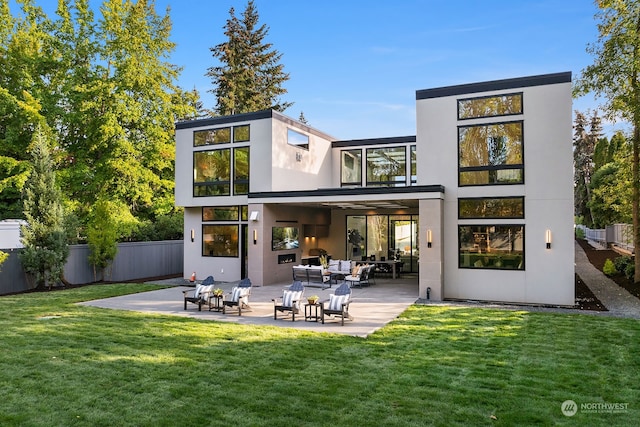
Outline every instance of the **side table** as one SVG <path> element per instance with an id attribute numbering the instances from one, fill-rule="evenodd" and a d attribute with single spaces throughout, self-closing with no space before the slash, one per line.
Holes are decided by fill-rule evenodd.
<path id="1" fill-rule="evenodd" d="M 209 311 L 215 310 L 215 311 L 219 312 L 223 310 L 223 295 L 211 295 L 210 294 L 208 304 L 209 302 Z"/>
<path id="2" fill-rule="evenodd" d="M 321 306 L 321 304 L 317 303 L 313 304 L 309 303 L 305 303 L 304 305 L 305 309 L 305 321 L 309 321 L 318 322 L 320 319 L 320 315 L 319 310 Z"/>

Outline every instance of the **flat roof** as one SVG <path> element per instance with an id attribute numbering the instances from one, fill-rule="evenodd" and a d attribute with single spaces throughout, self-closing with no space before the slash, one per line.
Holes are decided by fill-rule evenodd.
<path id="1" fill-rule="evenodd" d="M 564 72 L 524 77 L 498 80 L 467 84 L 420 90 L 416 91 L 416 100 L 462 95 L 465 94 L 503 90 L 537 86 L 564 83 L 571 83 L 571 72 Z"/>

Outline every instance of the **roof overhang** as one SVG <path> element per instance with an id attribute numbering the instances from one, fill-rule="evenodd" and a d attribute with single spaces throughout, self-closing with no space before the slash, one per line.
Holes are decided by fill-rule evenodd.
<path id="1" fill-rule="evenodd" d="M 440 185 L 429 185 L 427 186 L 393 187 L 353 187 L 295 191 L 255 192 L 248 195 L 249 203 L 262 204 L 271 204 L 275 203 L 333 208 L 366 210 L 418 208 L 418 200 L 427 199 L 444 199 L 444 187 Z"/>

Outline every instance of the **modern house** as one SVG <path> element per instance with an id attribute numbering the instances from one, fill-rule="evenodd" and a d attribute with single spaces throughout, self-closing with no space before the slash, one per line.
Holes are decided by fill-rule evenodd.
<path id="1" fill-rule="evenodd" d="M 323 248 L 335 259 L 397 260 L 404 272 L 419 278 L 415 296 L 425 298 L 428 290 L 432 300 L 462 299 L 561 305 L 574 305 L 574 269 L 571 72 L 558 73 L 421 90 L 416 91 L 416 135 L 343 141 L 272 110 L 176 123 L 176 204 L 185 208 L 184 274 L 230 281 L 248 277 L 258 286 L 291 282 L 293 266 L 307 261 L 313 249 Z"/>

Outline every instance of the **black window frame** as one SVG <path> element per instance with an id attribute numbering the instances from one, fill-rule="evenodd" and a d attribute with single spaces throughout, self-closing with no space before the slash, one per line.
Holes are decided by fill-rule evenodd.
<path id="1" fill-rule="evenodd" d="M 458 219 L 462 220 L 477 219 L 525 219 L 525 196 L 498 196 L 496 197 L 458 197 Z M 516 200 L 520 200 L 522 204 L 522 215 L 510 216 L 489 215 L 487 216 L 462 216 L 461 213 L 462 212 L 461 205 L 464 201 L 471 201 L 494 200 L 507 200 L 509 199 Z"/>
<path id="2" fill-rule="evenodd" d="M 523 223 L 501 223 L 479 224 L 476 223 L 472 224 L 458 224 L 458 269 L 484 270 L 513 271 L 526 271 L 526 225 Z M 505 260 L 504 261 L 517 262 L 518 260 L 517 256 L 520 256 L 519 268 L 506 268 L 506 266 L 496 266 L 494 262 L 498 261 L 502 262 L 502 255 L 495 255 L 488 252 L 483 252 L 479 251 L 475 257 L 478 259 L 482 258 L 487 259 L 490 257 L 495 257 L 493 265 L 487 266 L 475 266 L 475 263 L 470 263 L 470 265 L 462 265 L 462 257 L 465 255 L 469 255 L 471 262 L 471 252 L 462 254 L 462 247 L 461 228 L 463 227 L 487 227 L 517 227 L 522 229 L 522 251 L 521 255 L 517 255 L 513 259 Z M 472 229 L 470 233 L 474 233 Z"/>
<path id="3" fill-rule="evenodd" d="M 229 258 L 240 258 L 240 224 L 235 223 L 233 224 L 202 224 L 201 232 L 202 240 L 201 257 Z M 235 234 L 236 238 L 235 253 L 227 255 L 222 254 L 218 253 L 213 254 L 211 253 L 205 253 L 205 242 L 204 237 L 207 233 L 205 228 L 220 228 L 222 227 L 228 227 L 233 228 L 236 230 Z M 210 234 L 215 235 L 214 232 Z"/>
<path id="4" fill-rule="evenodd" d="M 211 150 L 199 150 L 193 152 L 193 172 L 196 168 L 196 156 L 200 154 L 205 153 L 220 151 L 220 152 L 227 151 L 229 156 L 229 180 L 204 181 L 200 182 L 196 182 L 194 177 L 192 178 L 193 186 L 193 197 L 223 197 L 231 195 L 231 188 L 232 160 L 233 162 L 231 147 L 227 148 L 223 148 Z M 223 187 L 227 186 L 228 191 L 218 194 L 196 194 L 196 188 L 219 187 Z"/>
<path id="5" fill-rule="evenodd" d="M 501 185 L 525 185 L 525 175 L 524 171 L 525 157 L 524 120 L 514 120 L 512 121 L 506 121 L 481 123 L 457 126 L 457 151 L 458 173 L 458 187 L 490 186 Z M 515 164 L 491 165 L 471 166 L 461 167 L 461 153 L 460 146 L 461 142 L 460 135 L 460 130 L 463 129 L 477 127 L 486 127 L 500 125 L 507 125 L 509 124 L 520 124 L 521 128 L 520 140 L 521 144 L 521 164 Z M 483 172 L 500 171 L 503 170 L 516 170 L 521 172 L 521 180 L 514 182 L 510 181 L 500 182 L 492 182 L 476 184 L 462 184 L 461 175 L 465 172 Z"/>
<path id="6" fill-rule="evenodd" d="M 233 129 L 232 141 L 235 143 L 245 142 L 249 142 L 250 140 L 250 124 L 246 124 L 244 125 L 234 126 Z M 236 139 L 236 130 L 240 128 L 246 128 L 247 130 L 247 138 L 245 139 Z"/>
<path id="7" fill-rule="evenodd" d="M 461 121 L 494 117 L 505 117 L 519 115 L 524 115 L 524 97 L 523 92 L 513 92 L 511 93 L 500 94 L 494 95 L 489 95 L 478 97 L 462 98 L 457 100 L 457 120 Z M 460 103 L 466 101 L 470 101 L 486 99 L 505 97 L 512 96 L 517 96 L 518 94 L 520 97 L 520 112 L 497 114 L 493 114 L 477 116 L 467 117 L 461 117 L 460 114 L 461 112 Z"/>
<path id="8" fill-rule="evenodd" d="M 215 128 L 209 129 L 197 130 L 193 132 L 193 147 L 201 147 L 212 146 L 231 143 L 232 137 L 232 128 L 228 126 L 226 127 Z M 196 144 L 197 135 L 205 133 L 209 134 L 218 132 L 227 130 L 229 134 L 229 140 L 222 141 L 216 142 L 214 141 L 210 142 L 206 142 L 207 138 L 205 136 L 205 142 L 201 144 Z M 215 141 L 215 136 L 213 138 Z"/>
<path id="9" fill-rule="evenodd" d="M 340 161 L 341 166 L 340 173 L 341 187 L 362 187 L 363 161 L 363 148 L 357 148 L 355 149 L 348 149 L 340 151 Z M 360 166 L 358 175 L 360 179 L 356 182 L 343 182 L 343 175 L 342 171 L 343 171 L 345 167 L 344 162 L 344 158 L 343 153 L 346 152 L 356 152 L 356 151 L 360 153 Z"/>

